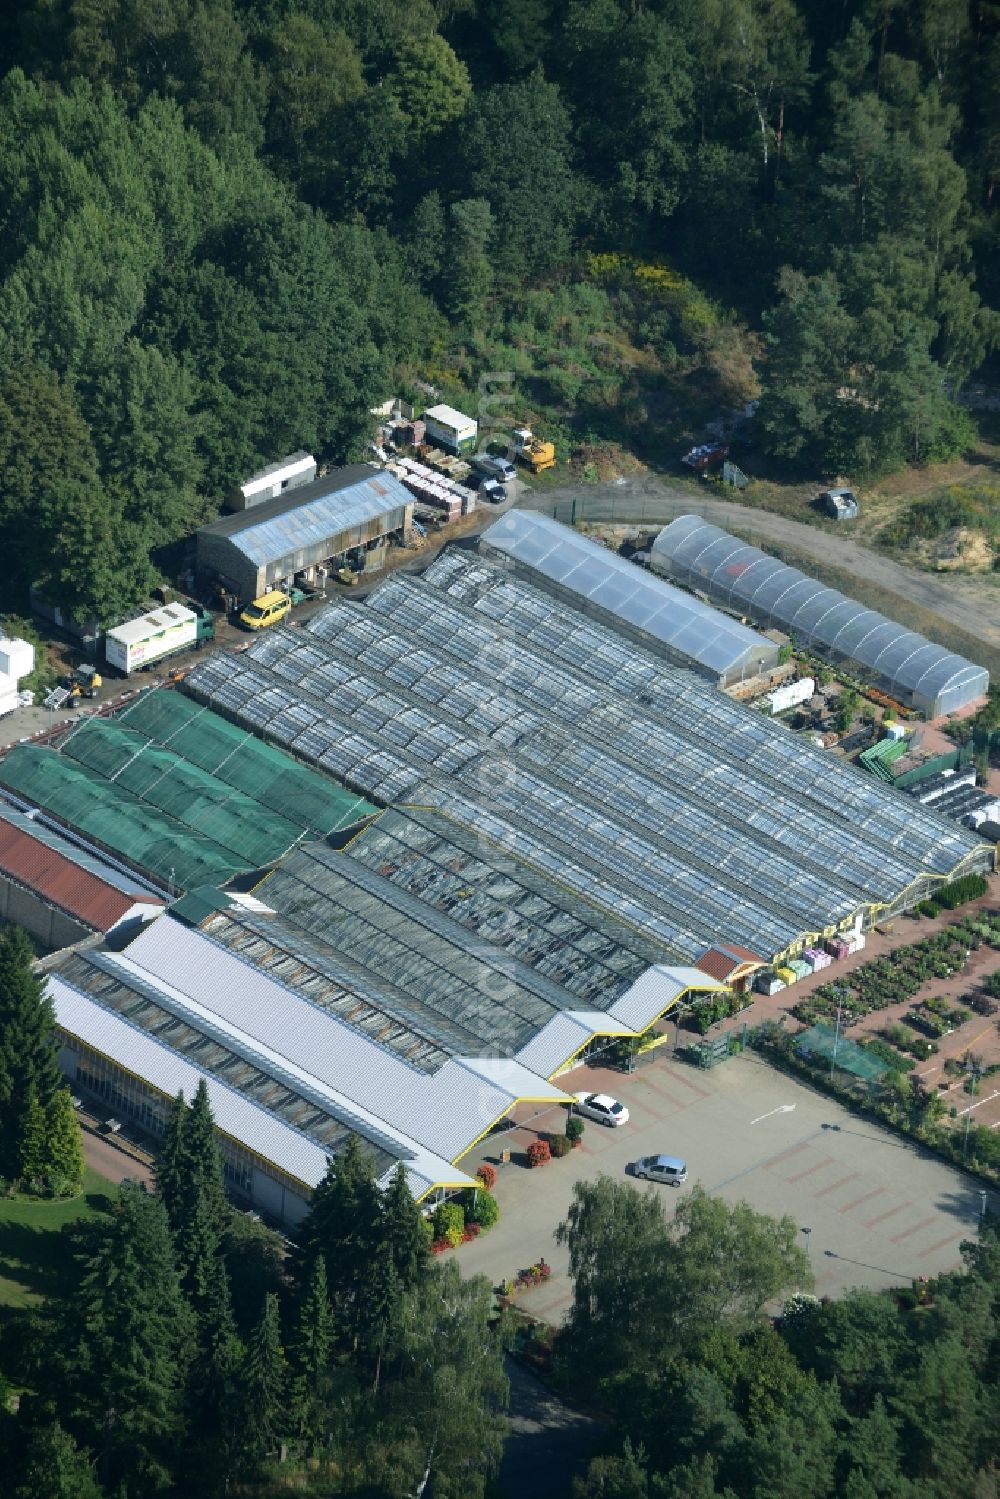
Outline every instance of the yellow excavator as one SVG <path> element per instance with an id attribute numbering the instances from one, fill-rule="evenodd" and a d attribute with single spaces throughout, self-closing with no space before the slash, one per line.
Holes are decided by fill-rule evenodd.
<path id="1" fill-rule="evenodd" d="M 522 427 L 513 431 L 515 457 L 537 474 L 555 466 L 556 462 L 555 448 L 553 443 L 534 436 L 530 428 Z"/>

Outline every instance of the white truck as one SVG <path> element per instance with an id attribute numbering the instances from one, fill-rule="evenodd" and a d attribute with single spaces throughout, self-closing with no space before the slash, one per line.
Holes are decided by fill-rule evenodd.
<path id="1" fill-rule="evenodd" d="M 209 615 L 205 623 L 194 610 L 178 603 L 170 603 L 107 631 L 105 639 L 105 653 L 108 663 L 127 675 L 146 668 L 170 655 L 193 646 L 210 636 L 205 630 L 215 631 Z"/>

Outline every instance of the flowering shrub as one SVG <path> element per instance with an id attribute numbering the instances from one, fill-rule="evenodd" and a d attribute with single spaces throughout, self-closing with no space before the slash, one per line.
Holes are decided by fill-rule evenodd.
<path id="1" fill-rule="evenodd" d="M 482 1181 L 484 1188 L 488 1191 L 492 1192 L 495 1187 L 497 1179 L 497 1173 L 496 1169 L 492 1164 L 486 1163 L 482 1163 L 477 1170 L 477 1177 Z"/>
<path id="2" fill-rule="evenodd" d="M 474 1221 L 466 1223 L 462 1233 L 462 1243 L 470 1242 L 479 1236 L 481 1229 L 479 1222 Z"/>
<path id="3" fill-rule="evenodd" d="M 552 1156 L 548 1140 L 540 1139 L 532 1142 L 527 1148 L 527 1156 L 530 1167 L 534 1168 L 548 1162 Z"/>
<path id="4" fill-rule="evenodd" d="M 432 1255 L 438 1255 L 451 1247 L 447 1240 L 442 1238 L 437 1238 L 432 1241 L 430 1246 Z"/>
<path id="5" fill-rule="evenodd" d="M 450 1247 L 455 1248 L 461 1243 L 465 1224 L 465 1216 L 462 1208 L 457 1202 L 449 1200 L 439 1204 L 434 1213 L 434 1225 L 436 1237 L 445 1241 Z"/>

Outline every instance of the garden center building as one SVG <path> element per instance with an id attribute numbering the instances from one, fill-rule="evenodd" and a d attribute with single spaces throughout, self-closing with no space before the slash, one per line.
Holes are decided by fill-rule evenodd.
<path id="1" fill-rule="evenodd" d="M 579 601 L 528 561 L 494 546 L 488 532 L 481 554 L 452 548 L 420 575 L 387 578 L 363 604 L 350 599 L 199 664 L 183 685 L 145 693 L 116 719 L 77 729 L 52 756 L 131 798 L 130 813 L 141 825 L 145 808 L 209 839 L 228 867 L 199 880 L 194 865 L 181 883 L 188 893 L 118 952 L 87 944 L 47 962 L 67 1074 L 80 1091 L 158 1132 L 169 1097 L 206 1077 L 232 1186 L 258 1208 L 293 1224 L 326 1166 L 351 1133 L 368 1143 L 383 1181 L 401 1165 L 419 1198 L 469 1183 L 478 1142 L 519 1103 L 550 1111 L 569 1101 L 558 1077 L 587 1051 L 647 1034 L 667 1012 L 811 945 L 902 911 L 952 878 L 993 868 L 994 846 L 732 700 L 700 672 L 665 659 L 661 642 L 590 596 Z M 0 785 L 28 785 L 0 764 Z M 201 812 L 186 808 L 195 786 Z"/>

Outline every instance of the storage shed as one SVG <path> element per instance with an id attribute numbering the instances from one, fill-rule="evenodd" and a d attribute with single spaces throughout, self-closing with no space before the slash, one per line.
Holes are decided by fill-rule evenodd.
<path id="1" fill-rule="evenodd" d="M 721 605 L 744 612 L 762 627 L 777 627 L 835 662 L 845 663 L 896 700 L 933 718 L 951 713 L 986 695 L 989 682 L 988 670 L 953 653 L 702 519 L 691 514 L 678 517 L 662 530 L 651 548 L 652 569 L 699 589 Z"/>
<path id="2" fill-rule="evenodd" d="M 242 512 L 220 518 L 196 532 L 198 573 L 219 581 L 244 603 L 296 577 L 311 583 L 319 567 L 332 562 L 341 567 L 352 556 L 387 544 L 390 539 L 400 539 L 412 523 L 412 498 L 396 477 L 361 463 L 341 469 Z"/>
<path id="3" fill-rule="evenodd" d="M 298 488 L 315 480 L 318 466 L 315 458 L 303 449 L 268 465 L 245 480 L 225 498 L 225 508 L 230 511 L 242 511 L 257 506 L 281 495 L 291 489 Z"/>

